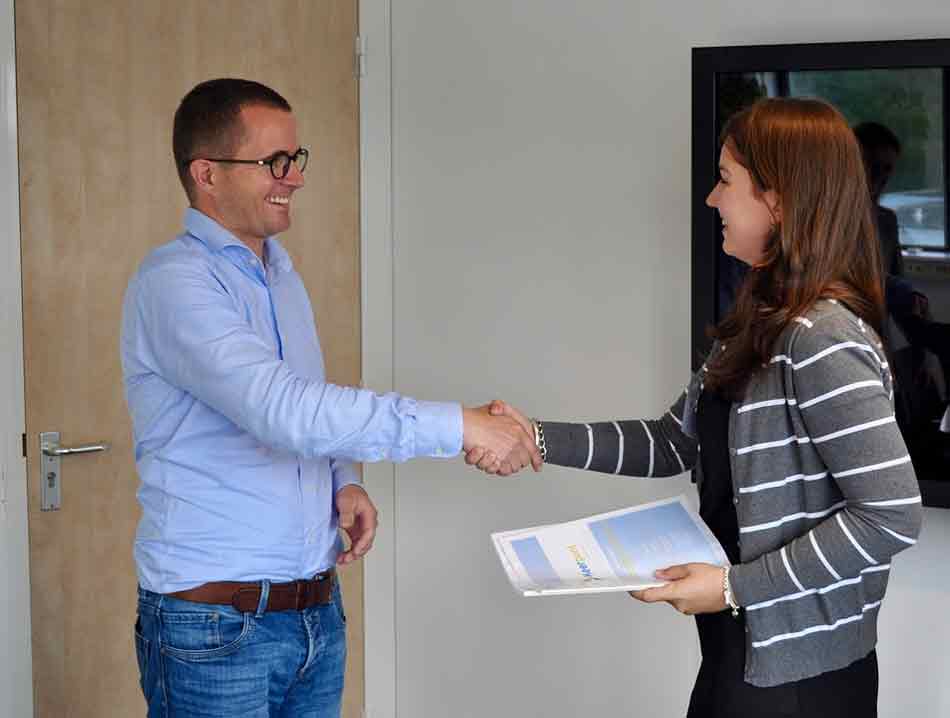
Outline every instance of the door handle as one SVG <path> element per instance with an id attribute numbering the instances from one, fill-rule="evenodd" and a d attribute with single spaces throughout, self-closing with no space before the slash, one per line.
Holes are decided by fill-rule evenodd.
<path id="1" fill-rule="evenodd" d="M 103 442 L 103 443 L 72 447 L 63 447 L 53 448 L 50 446 L 42 446 L 42 453 L 47 456 L 59 456 L 106 451 L 111 448 L 110 444 Z"/>
<path id="2" fill-rule="evenodd" d="M 107 442 L 71 447 L 60 447 L 60 432 L 44 432 L 39 435 L 41 455 L 42 489 L 41 496 L 41 510 L 46 511 L 58 510 L 61 506 L 61 457 L 71 455 L 93 453 L 107 451 L 112 447 Z"/>

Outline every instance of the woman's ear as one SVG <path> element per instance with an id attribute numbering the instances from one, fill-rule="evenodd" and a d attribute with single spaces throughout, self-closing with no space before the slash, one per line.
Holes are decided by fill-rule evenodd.
<path id="1" fill-rule="evenodd" d="M 768 190 L 764 193 L 763 198 L 776 224 L 780 225 L 782 221 L 782 209 L 780 200 L 777 194 L 774 190 Z"/>

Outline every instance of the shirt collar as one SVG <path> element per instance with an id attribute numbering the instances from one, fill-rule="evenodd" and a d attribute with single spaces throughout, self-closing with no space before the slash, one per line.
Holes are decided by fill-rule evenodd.
<path id="1" fill-rule="evenodd" d="M 213 219 L 195 208 L 190 207 L 185 210 L 184 225 L 186 232 L 204 243 L 211 251 L 218 252 L 229 246 L 239 246 L 250 252 L 249 248 L 234 235 Z"/>
<path id="2" fill-rule="evenodd" d="M 294 268 L 290 256 L 275 237 L 270 237 L 265 240 L 264 251 L 268 268 L 278 272 L 289 272 Z"/>
<path id="3" fill-rule="evenodd" d="M 249 253 L 253 254 L 249 247 L 212 218 L 193 207 L 188 207 L 185 212 L 184 221 L 185 231 L 203 243 L 213 252 L 221 252 L 227 247 L 238 247 Z M 270 237 L 265 240 L 264 249 L 269 267 L 280 272 L 290 271 L 293 267 L 290 257 L 275 237 Z"/>

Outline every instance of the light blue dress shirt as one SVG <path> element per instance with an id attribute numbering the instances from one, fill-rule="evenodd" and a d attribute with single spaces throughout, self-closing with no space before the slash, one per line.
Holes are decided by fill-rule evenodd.
<path id="1" fill-rule="evenodd" d="M 273 237 L 265 241 L 266 265 L 229 231 L 195 209 L 185 212 L 185 233 L 148 255 L 130 282 L 124 301 L 121 350 L 126 396 L 133 424 L 136 462 L 141 484 L 137 494 L 143 510 L 134 547 L 139 581 L 147 590 L 165 594 L 212 581 L 292 580 L 313 575 L 333 565 L 340 548 L 334 499 L 337 490 L 359 480 L 352 461 L 402 461 L 421 456 L 456 456 L 462 448 L 462 418 L 459 404 L 431 402 L 328 384 L 308 294 L 287 253 Z"/>

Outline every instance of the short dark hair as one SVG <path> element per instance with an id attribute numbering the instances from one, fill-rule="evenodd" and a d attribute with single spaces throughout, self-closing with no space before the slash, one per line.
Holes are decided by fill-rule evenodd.
<path id="1" fill-rule="evenodd" d="M 243 107 L 253 105 L 263 105 L 290 112 L 292 108 L 285 98 L 274 90 L 260 83 L 250 80 L 231 78 L 222 78 L 205 81 L 197 85 L 184 96 L 175 113 L 172 138 L 173 154 L 178 174 L 189 200 L 193 200 L 194 187 L 189 168 L 190 161 L 203 154 L 220 157 L 230 156 L 238 147 L 243 139 L 243 128 L 240 121 L 240 112 Z"/>
<path id="2" fill-rule="evenodd" d="M 884 125 L 876 122 L 864 122 L 854 126 L 854 132 L 863 150 L 867 151 L 882 148 L 890 148 L 895 150 L 899 155 L 901 151 L 901 145 L 900 141 L 894 132 Z"/>

